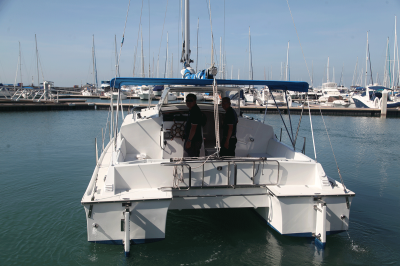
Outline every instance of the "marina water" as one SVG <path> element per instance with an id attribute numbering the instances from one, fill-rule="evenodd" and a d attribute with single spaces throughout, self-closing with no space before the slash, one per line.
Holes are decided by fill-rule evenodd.
<path id="1" fill-rule="evenodd" d="M 101 128 L 105 127 L 108 111 L 91 111 L 25 112 L 0 113 L 0 261 L 0 265 L 344 265 L 400 265 L 400 186 L 399 141 L 400 120 L 360 117 L 312 116 L 317 154 L 317 161 L 321 162 L 328 175 L 339 180 L 333 150 L 346 186 L 356 193 L 350 212 L 350 228 L 348 232 L 327 237 L 326 249 L 322 251 L 316 248 L 312 239 L 281 236 L 271 228 L 251 209 L 217 209 L 168 211 L 165 240 L 156 243 L 132 246 L 131 257 L 125 258 L 122 246 L 96 244 L 87 242 L 85 214 L 80 202 L 95 167 L 95 136 L 101 142 Z M 306 154 L 314 159 L 309 116 L 303 116 L 296 148 L 301 149 L 306 136 Z M 265 121 L 274 127 L 275 134 L 279 137 L 283 127 L 282 142 L 289 142 L 279 115 L 267 114 Z M 294 135 L 297 128 L 298 116 L 292 116 Z M 257 119 L 265 119 L 263 114 L 246 114 Z M 330 142 L 326 133 L 324 122 L 330 137 Z"/>

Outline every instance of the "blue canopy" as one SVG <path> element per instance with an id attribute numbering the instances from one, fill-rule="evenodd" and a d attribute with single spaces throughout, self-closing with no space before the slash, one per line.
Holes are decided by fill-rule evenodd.
<path id="1" fill-rule="evenodd" d="M 158 78 L 113 78 L 110 83 L 111 87 L 118 89 L 123 85 L 190 85 L 205 86 L 214 84 L 212 79 L 180 79 Z M 234 80 L 216 79 L 217 85 L 235 85 L 244 86 L 248 85 L 259 86 L 268 86 L 269 89 L 274 90 L 286 90 L 304 92 L 308 92 L 309 85 L 307 82 L 287 81 L 279 81 L 257 80 Z"/>
<path id="2" fill-rule="evenodd" d="M 164 86 L 162 85 L 158 85 L 154 87 L 153 90 L 154 91 L 160 91 L 164 90 Z"/>

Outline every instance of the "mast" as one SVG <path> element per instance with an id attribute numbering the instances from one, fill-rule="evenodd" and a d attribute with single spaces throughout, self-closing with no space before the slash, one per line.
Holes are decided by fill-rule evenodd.
<path id="1" fill-rule="evenodd" d="M 394 47 L 393 64 L 393 69 L 392 67 L 393 73 L 393 82 L 392 89 L 394 90 L 396 87 L 395 74 L 396 70 L 395 72 L 396 65 L 395 62 L 396 64 L 396 56 L 397 40 L 397 31 L 396 26 L 397 22 L 397 18 L 395 15 L 395 30 Z"/>
<path id="2" fill-rule="evenodd" d="M 388 59 L 389 43 L 389 38 L 388 36 L 387 40 L 385 61 L 384 74 L 383 85 L 384 87 L 388 87 L 387 82 L 388 71 L 387 69 Z M 390 61 L 389 63 L 389 70 L 390 68 Z M 390 88 L 390 85 L 389 86 Z"/>
<path id="3" fill-rule="evenodd" d="M 22 87 L 22 73 L 21 60 L 22 62 L 21 57 L 21 46 L 19 41 L 19 63 L 20 71 L 21 89 Z"/>
<path id="4" fill-rule="evenodd" d="M 266 68 L 264 66 L 264 80 L 266 80 Z"/>
<path id="5" fill-rule="evenodd" d="M 369 46 L 368 39 L 368 30 L 367 33 L 367 39 L 366 54 L 366 63 L 365 76 L 365 80 L 364 84 L 367 89 L 367 85 L 369 84 L 367 84 L 368 68 L 368 51 L 369 47 L 367 46 Z"/>
<path id="6" fill-rule="evenodd" d="M 329 81 L 329 58 L 328 56 L 327 67 L 327 84 Z"/>
<path id="7" fill-rule="evenodd" d="M 150 53 L 151 55 L 150 43 L 151 45 L 150 36 L 151 36 L 150 31 L 150 13 L 151 15 L 150 10 L 150 0 L 148 1 L 149 13 L 149 69 L 148 76 L 150 79 L 151 75 L 151 58 Z"/>
<path id="8" fill-rule="evenodd" d="M 168 31 L 167 33 L 167 41 L 166 54 L 165 69 L 164 79 L 165 78 L 169 78 L 168 67 L 168 46 L 169 42 L 168 35 Z"/>
<path id="9" fill-rule="evenodd" d="M 220 37 L 220 68 L 219 66 L 221 74 L 221 79 L 224 79 L 223 74 L 223 69 L 222 65 L 223 67 L 222 58 L 222 37 Z"/>
<path id="10" fill-rule="evenodd" d="M 251 58 L 252 60 L 251 55 L 251 38 L 250 25 L 249 28 L 249 80 L 252 80 L 252 71 L 251 64 L 252 66 Z"/>
<path id="11" fill-rule="evenodd" d="M 189 0 L 185 0 L 185 50 L 184 61 L 185 67 L 189 67 L 191 62 L 190 57 L 190 27 L 189 23 L 190 23 L 189 4 Z"/>
<path id="12" fill-rule="evenodd" d="M 141 75 L 143 79 L 145 77 L 144 66 L 144 59 L 143 46 L 143 42 L 142 27 L 141 28 L 141 65 L 142 71 Z"/>
<path id="13" fill-rule="evenodd" d="M 397 89 L 397 86 L 399 82 L 400 76 L 400 66 L 399 53 L 398 49 L 397 36 L 397 30 L 395 30 L 395 39 L 396 43 L 397 59 L 397 71 L 398 75 L 397 78 L 397 82 L 394 88 L 392 89 Z M 395 18 L 395 22 L 397 25 L 396 20 L 396 15 Z M 394 60 L 395 62 L 395 59 Z"/>
<path id="14" fill-rule="evenodd" d="M 285 79 L 286 81 L 290 80 L 289 73 L 289 40 L 288 42 L 287 55 L 286 70 L 286 79 Z"/>
<path id="15" fill-rule="evenodd" d="M 199 28 L 199 19 L 198 17 L 197 28 L 197 40 L 196 51 L 197 49 L 196 54 L 196 73 L 198 70 L 198 44 Z"/>
<path id="16" fill-rule="evenodd" d="M 120 77 L 119 69 L 118 58 L 117 48 L 116 35 L 115 36 L 115 54 L 116 74 L 117 77 Z"/>
<path id="17" fill-rule="evenodd" d="M 343 83 L 344 85 L 343 79 L 344 65 L 344 64 L 343 62 L 342 68 L 341 77 L 340 78 L 340 82 L 339 80 L 340 84 L 338 85 L 343 85 L 344 87 Z"/>
<path id="18" fill-rule="evenodd" d="M 356 65 L 354 70 L 353 77 L 352 85 L 355 86 L 353 85 L 358 85 L 356 84 L 358 81 L 357 77 L 358 63 L 358 56 L 357 58 Z"/>
<path id="19" fill-rule="evenodd" d="M 311 82 L 311 88 L 313 89 L 314 88 L 313 83 L 313 59 L 312 61 L 312 69 Z"/>
<path id="20" fill-rule="evenodd" d="M 214 49 L 212 29 L 211 14 L 211 1 L 209 1 L 209 15 L 210 19 L 211 33 L 211 60 L 210 62 L 211 66 L 214 66 Z"/>
<path id="21" fill-rule="evenodd" d="M 221 78 L 226 79 L 227 73 L 225 73 L 226 69 L 225 71 L 226 62 L 226 58 L 225 41 L 225 21 L 226 23 L 225 16 L 225 0 L 224 1 L 224 33 L 223 37 L 224 35 L 223 42 L 223 66 L 222 64 L 223 72 L 223 77 Z"/>
<path id="22" fill-rule="evenodd" d="M 38 83 L 38 87 L 40 88 L 39 74 L 38 59 L 38 53 L 37 42 L 37 38 L 35 33 L 36 52 L 36 57 L 37 67 Z M 33 85 L 33 80 L 32 83 Z"/>
<path id="23" fill-rule="evenodd" d="M 97 72 L 95 58 L 95 51 L 94 40 L 94 36 L 93 34 L 93 38 L 92 55 L 93 71 L 93 84 L 95 87 L 95 93 L 97 93 L 97 77 L 96 79 Z"/>
<path id="24" fill-rule="evenodd" d="M 369 90 L 367 84 L 368 86 L 367 82 L 368 68 L 368 51 L 369 47 L 368 40 L 368 30 L 367 33 L 367 38 L 366 55 L 366 64 L 365 75 L 365 79 L 364 83 L 366 90 L 366 96 L 369 100 L 370 99 L 369 96 Z"/>

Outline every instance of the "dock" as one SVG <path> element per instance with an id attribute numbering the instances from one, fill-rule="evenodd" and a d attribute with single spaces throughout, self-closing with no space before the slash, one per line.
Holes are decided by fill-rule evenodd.
<path id="1" fill-rule="evenodd" d="M 51 101 L 44 102 L 44 101 L 39 102 L 28 100 L 13 101 L 6 99 L 0 99 L 0 112 L 36 111 L 49 111 L 72 110 L 109 110 L 110 106 L 108 102 L 101 103 L 87 102 L 83 99 L 61 99 L 57 102 Z M 311 115 L 319 115 L 322 110 L 323 115 L 338 116 L 350 116 L 373 117 L 381 117 L 381 109 L 352 108 L 316 107 L 310 107 Z M 287 107 L 279 107 L 279 111 L 275 107 L 271 107 L 267 106 L 267 114 L 279 114 L 280 111 L 283 114 L 300 115 L 303 108 L 301 107 L 291 107 L 289 111 Z M 265 113 L 265 106 L 250 105 L 245 106 L 241 106 L 241 112 L 246 113 L 257 113 L 261 114 Z M 124 110 L 136 109 L 137 110 L 145 108 L 149 105 L 147 104 L 131 104 L 123 103 L 122 105 Z M 387 108 L 387 118 L 400 118 L 400 108 Z M 303 115 L 308 115 L 309 112 L 308 107 L 304 107 Z M 116 104 L 114 104 L 114 109 L 116 109 Z M 154 104 L 150 106 L 155 106 Z"/>

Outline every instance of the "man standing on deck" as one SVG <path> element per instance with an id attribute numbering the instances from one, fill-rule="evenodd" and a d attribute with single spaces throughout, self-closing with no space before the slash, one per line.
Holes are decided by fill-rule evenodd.
<path id="1" fill-rule="evenodd" d="M 222 126 L 222 140 L 221 145 L 220 156 L 235 156 L 236 143 L 237 143 L 236 135 L 236 131 L 238 120 L 236 113 L 231 106 L 230 98 L 225 96 L 222 100 L 222 108 L 226 111 Z"/>
<path id="2" fill-rule="evenodd" d="M 189 113 L 187 121 L 185 125 L 185 135 L 184 150 L 183 157 L 199 157 L 200 153 L 200 149 L 203 141 L 202 136 L 201 130 L 202 124 L 202 113 L 196 102 L 197 98 L 195 94 L 188 94 L 186 97 L 186 104 L 189 109 Z"/>

